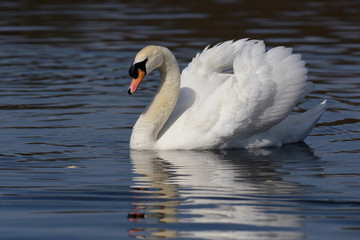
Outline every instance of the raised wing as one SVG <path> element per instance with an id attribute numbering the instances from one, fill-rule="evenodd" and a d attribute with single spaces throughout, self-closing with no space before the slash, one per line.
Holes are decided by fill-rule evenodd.
<path id="1" fill-rule="evenodd" d="M 236 42 L 230 41 L 205 49 L 202 53 L 197 55 L 182 73 L 181 84 L 182 90 L 187 89 L 187 94 L 180 93 L 178 104 L 173 111 L 178 115 L 164 135 L 165 139 L 177 138 L 176 144 L 184 143 L 184 148 L 193 148 L 197 143 L 199 148 L 208 148 L 212 146 L 226 145 L 229 139 L 245 138 L 254 134 L 267 130 L 287 117 L 296 103 L 308 88 L 306 75 L 307 71 L 299 54 L 292 54 L 292 49 L 281 47 L 274 48 L 266 52 L 264 43 L 260 41 L 242 39 Z M 193 97 L 189 104 L 190 95 Z"/>

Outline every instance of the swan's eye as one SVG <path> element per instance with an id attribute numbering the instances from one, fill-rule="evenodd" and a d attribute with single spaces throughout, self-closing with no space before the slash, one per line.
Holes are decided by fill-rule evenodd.
<path id="1" fill-rule="evenodd" d="M 144 61 L 136 63 L 131 66 L 129 70 L 129 75 L 134 78 L 137 79 L 138 77 L 138 69 L 141 69 L 146 75 L 146 63 L 148 60 L 149 59 L 145 59 Z"/>

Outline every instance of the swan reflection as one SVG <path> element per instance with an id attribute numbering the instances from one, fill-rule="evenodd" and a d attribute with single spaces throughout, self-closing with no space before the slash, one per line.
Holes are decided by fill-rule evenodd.
<path id="1" fill-rule="evenodd" d="M 310 148 L 305 143 L 285 146 L 281 148 L 245 150 L 209 151 L 131 151 L 130 156 L 133 164 L 134 180 L 132 205 L 133 209 L 128 215 L 129 221 L 145 224 L 160 224 L 161 228 L 135 228 L 130 230 L 129 234 L 134 237 L 151 238 L 155 236 L 165 238 L 172 238 L 178 235 L 208 239 L 246 239 L 250 237 L 258 239 L 271 239 L 286 238 L 299 239 L 304 237 L 301 231 L 301 217 L 297 214 L 299 210 L 295 201 L 288 201 L 291 196 L 301 194 L 304 189 L 292 181 L 286 168 L 292 164 L 296 165 L 316 160 Z M 184 224 L 181 231 L 164 229 L 162 223 L 171 223 Z M 193 223 L 198 224 L 199 229 L 194 230 Z M 192 228 L 187 224 L 192 222 Z M 172 225 L 166 225 L 167 229 Z"/>

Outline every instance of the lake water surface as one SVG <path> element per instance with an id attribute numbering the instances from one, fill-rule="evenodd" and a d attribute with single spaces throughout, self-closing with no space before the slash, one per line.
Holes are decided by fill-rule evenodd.
<path id="1" fill-rule="evenodd" d="M 109 0 L 69 1 L 48 0 L 34 1 L 1 0 L 0 6 L 0 239 L 212 239 L 360 239 L 360 2 L 355 0 L 327 1 L 306 0 L 242 1 L 220 0 L 174 1 L 168 0 L 146 1 L 113 1 Z M 294 111 L 305 111 L 327 98 L 329 108 L 305 142 L 277 148 L 249 150 L 138 152 L 128 150 L 132 125 L 155 93 L 159 77 L 157 73 L 150 74 L 135 95 L 129 97 L 127 90 L 130 80 L 128 70 L 137 51 L 146 45 L 157 44 L 167 46 L 174 52 L 182 68 L 206 45 L 244 37 L 264 40 L 268 48 L 283 45 L 292 47 L 296 53 L 301 53 L 309 69 L 309 80 L 316 84 L 316 90 L 307 97 L 307 102 L 299 105 Z"/>

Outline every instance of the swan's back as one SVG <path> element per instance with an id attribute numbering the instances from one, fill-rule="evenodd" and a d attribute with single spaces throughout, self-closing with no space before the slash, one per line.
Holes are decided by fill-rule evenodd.
<path id="1" fill-rule="evenodd" d="M 210 48 L 205 48 L 203 52 L 198 54 L 183 71 L 181 77 L 181 88 L 178 102 L 169 121 L 165 125 L 156 146 L 161 149 L 181 148 L 185 149 L 204 148 L 245 147 L 251 146 L 251 137 L 261 133 L 263 138 L 267 137 L 265 133 L 289 116 L 294 106 L 311 88 L 311 83 L 307 83 L 307 70 L 299 54 L 292 54 L 292 48 L 277 47 L 265 52 L 265 44 L 261 41 L 249 41 L 243 39 L 235 42 L 228 41 Z M 277 139 L 277 145 L 281 144 L 282 139 Z"/>

